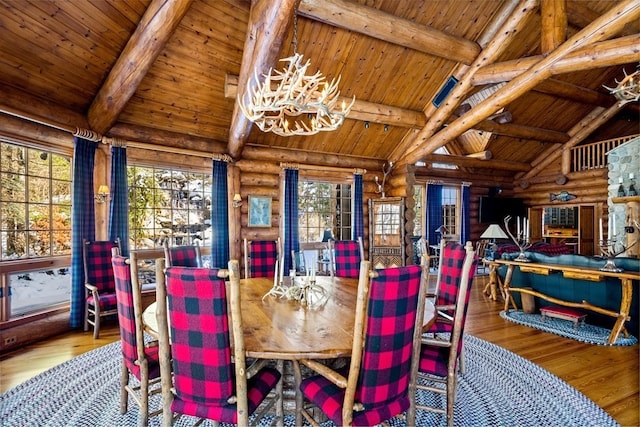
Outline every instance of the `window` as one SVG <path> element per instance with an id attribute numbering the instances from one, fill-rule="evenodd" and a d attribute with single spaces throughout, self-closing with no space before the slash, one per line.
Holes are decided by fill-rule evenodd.
<path id="1" fill-rule="evenodd" d="M 0 148 L 1 154 L 0 170 L 1 178 L 0 188 L 2 248 L 0 260 L 5 261 L 14 259 L 48 257 L 58 255 L 71 254 L 71 161 L 70 157 L 10 144 L 2 143 Z"/>
<path id="2" fill-rule="evenodd" d="M 299 235 L 300 242 L 319 242 L 324 240 L 325 232 L 331 232 L 330 236 L 337 240 L 351 240 L 352 213 L 351 202 L 351 185 L 312 181 L 306 181 L 300 180 L 298 184 Z"/>
<path id="3" fill-rule="evenodd" d="M 129 224 L 132 249 L 160 248 L 167 239 L 171 245 L 182 245 L 193 244 L 198 240 L 202 246 L 211 243 L 211 189 L 212 182 L 210 174 L 186 172 L 161 168 L 128 166 L 129 203 Z"/>
<path id="4" fill-rule="evenodd" d="M 448 233 L 451 237 L 456 236 L 460 236 L 461 231 L 459 227 L 460 221 L 457 220 L 461 214 L 461 210 L 459 209 L 460 203 L 460 198 L 459 196 L 460 192 L 458 187 L 448 187 L 444 186 L 442 189 L 442 200 L 443 222 L 444 227 L 448 230 Z"/>
<path id="5" fill-rule="evenodd" d="M 71 192 L 72 168 L 71 157 L 40 149 L 26 147 L 15 144 L 0 143 L 0 224 L 1 242 L 0 261 L 9 262 L 0 295 L 10 295 L 10 316 L 15 317 L 68 301 L 70 297 L 71 279 L 68 268 L 71 251 Z M 56 266 L 36 271 L 23 271 L 23 264 L 9 263 L 16 260 L 58 258 L 49 264 Z M 37 262 L 29 265 L 37 266 Z"/>
<path id="6" fill-rule="evenodd" d="M 442 212 L 442 224 L 447 230 L 447 234 L 450 240 L 458 240 L 461 234 L 462 214 L 462 200 L 460 187 L 443 185 L 441 194 Z M 427 214 L 426 206 L 429 206 L 429 199 L 422 204 L 426 197 L 425 185 L 414 186 L 414 197 L 416 202 L 414 208 L 415 215 L 414 224 L 414 236 L 421 236 L 424 231 L 425 239 L 428 233 L 425 229 L 425 217 Z"/>

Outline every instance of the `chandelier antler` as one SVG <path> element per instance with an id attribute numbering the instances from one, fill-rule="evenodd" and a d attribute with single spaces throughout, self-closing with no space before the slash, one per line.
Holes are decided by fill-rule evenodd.
<path id="1" fill-rule="evenodd" d="M 319 71 L 312 75 L 306 75 L 311 60 L 304 61 L 303 56 L 297 52 L 297 6 L 294 15 L 293 35 L 292 42 L 294 55 L 280 60 L 289 63 L 281 70 L 270 69 L 268 73 L 262 75 L 263 79 L 262 84 L 258 75 L 254 74 L 254 85 L 248 89 L 249 101 L 246 105 L 241 93 L 238 94 L 238 103 L 244 115 L 264 132 L 272 132 L 280 136 L 303 135 L 312 135 L 322 131 L 330 131 L 339 128 L 350 111 L 355 101 L 355 96 L 348 105 L 343 100 L 340 109 L 337 108 L 340 92 L 338 88 L 340 75 L 329 83 Z"/>
<path id="2" fill-rule="evenodd" d="M 640 99 L 640 70 L 636 70 L 634 73 L 627 75 L 626 70 L 623 70 L 625 76 L 619 83 L 616 79 L 615 81 L 617 85 L 615 88 L 612 88 L 602 85 L 611 92 L 618 99 L 626 103 L 636 101 Z"/>
<path id="3" fill-rule="evenodd" d="M 238 98 L 239 106 L 247 118 L 253 122 L 264 132 L 273 132 L 281 136 L 302 135 L 311 135 L 323 131 L 331 131 L 340 127 L 355 101 L 355 96 L 348 106 L 343 100 L 340 110 L 336 108 L 340 92 L 338 88 L 340 77 L 327 83 L 324 76 L 319 72 L 310 76 L 306 75 L 311 60 L 303 61 L 303 55 L 296 53 L 292 57 L 284 58 L 279 61 L 289 63 L 281 71 L 270 69 L 269 74 L 263 74 L 264 81 L 260 84 L 258 76 L 254 76 L 255 82 L 255 87 L 249 89 L 250 95 L 249 104 L 245 105 L 240 95 Z"/>

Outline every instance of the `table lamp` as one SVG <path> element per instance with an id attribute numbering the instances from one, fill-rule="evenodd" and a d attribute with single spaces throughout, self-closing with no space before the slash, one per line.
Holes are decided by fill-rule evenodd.
<path id="1" fill-rule="evenodd" d="M 492 239 L 490 247 L 490 254 L 489 258 L 493 259 L 495 252 L 497 248 L 496 245 L 496 239 L 507 239 L 508 237 L 501 227 L 497 224 L 492 224 L 479 236 L 483 239 Z"/>

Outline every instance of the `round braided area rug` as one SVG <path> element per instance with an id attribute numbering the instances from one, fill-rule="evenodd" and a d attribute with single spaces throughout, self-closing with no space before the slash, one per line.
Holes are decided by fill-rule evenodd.
<path id="1" fill-rule="evenodd" d="M 459 375 L 454 420 L 455 426 L 594 426 L 601 427 L 618 425 L 609 415 L 585 396 L 554 375 L 521 357 L 502 348 L 467 334 L 465 338 L 465 373 Z M 129 398 L 129 411 L 122 415 L 119 410 L 120 343 L 116 342 L 84 354 L 51 369 L 19 385 L 0 396 L 0 423 L 3 427 L 16 426 L 137 426 L 138 406 Z M 443 415 L 418 410 L 417 426 L 445 426 L 446 422 Z M 437 401 L 442 407 L 445 400 L 430 393 L 419 391 L 418 400 L 425 402 Z M 150 398 L 151 411 L 160 407 L 160 395 Z M 402 418 L 393 418 L 388 425 L 398 427 L 407 425 Z M 193 424 L 194 418 L 184 417 L 175 422 L 180 426 Z M 149 426 L 161 426 L 161 415 L 149 419 Z M 295 426 L 293 414 L 285 417 L 285 426 Z M 332 422 L 325 422 L 322 427 L 332 426 Z M 269 420 L 264 420 L 261 425 L 268 425 Z M 208 421 L 202 425 L 211 426 Z"/>

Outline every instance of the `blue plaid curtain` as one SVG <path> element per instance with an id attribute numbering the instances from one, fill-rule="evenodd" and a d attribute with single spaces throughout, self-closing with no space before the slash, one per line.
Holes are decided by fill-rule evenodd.
<path id="1" fill-rule="evenodd" d="M 353 200 L 354 205 L 352 210 L 353 216 L 352 239 L 356 240 L 360 237 L 364 238 L 364 225 L 363 202 L 363 176 L 360 174 L 354 174 L 354 181 Z"/>
<path id="2" fill-rule="evenodd" d="M 219 160 L 214 160 L 213 165 L 212 188 L 212 211 L 211 216 L 212 238 L 211 246 L 212 268 L 227 268 L 229 259 L 229 231 L 228 206 L 227 162 Z"/>
<path id="3" fill-rule="evenodd" d="M 129 252 L 128 210 L 128 193 L 126 148 L 112 146 L 111 151 L 112 152 L 111 187 L 110 217 L 109 224 L 109 239 L 113 241 L 118 237 L 121 241 L 121 251 L 124 256 L 128 256 Z"/>
<path id="4" fill-rule="evenodd" d="M 285 195 L 284 218 L 284 271 L 288 272 L 292 267 L 291 251 L 297 252 L 300 250 L 299 239 L 298 207 L 298 169 L 285 169 Z"/>
<path id="5" fill-rule="evenodd" d="M 426 214 L 426 237 L 429 244 L 438 244 L 440 236 L 436 233 L 436 229 L 443 225 L 442 200 L 442 185 L 436 184 L 428 184 L 427 187 L 426 201 L 427 205 Z"/>
<path id="6" fill-rule="evenodd" d="M 465 244 L 470 238 L 470 187 L 467 185 L 462 185 L 462 210 L 461 215 L 462 219 L 461 226 L 461 242 L 459 243 Z"/>
<path id="7" fill-rule="evenodd" d="M 94 194 L 94 182 L 93 178 L 95 157 L 97 143 L 75 136 L 74 141 L 73 172 L 72 210 L 72 274 L 70 320 L 70 327 L 75 328 L 84 325 L 84 314 L 85 302 L 83 256 L 82 247 L 84 238 L 91 241 L 95 240 L 95 217 Z"/>

